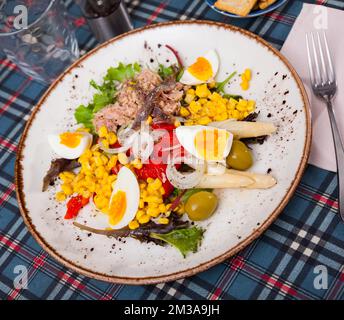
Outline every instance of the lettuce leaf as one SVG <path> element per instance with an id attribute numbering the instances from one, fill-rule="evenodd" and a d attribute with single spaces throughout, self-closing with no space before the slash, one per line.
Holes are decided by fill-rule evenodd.
<path id="1" fill-rule="evenodd" d="M 225 80 L 221 82 L 217 82 L 216 85 L 216 90 L 217 92 L 225 94 L 225 87 L 229 82 L 236 74 L 238 72 L 234 71 L 236 72 L 231 73 Z"/>
<path id="2" fill-rule="evenodd" d="M 90 81 L 90 85 L 97 90 L 93 97 L 92 101 L 86 106 L 81 104 L 75 111 L 74 116 L 78 124 L 82 124 L 86 127 L 94 131 L 94 127 L 92 122 L 94 114 L 99 111 L 106 106 L 112 104 L 115 100 L 116 84 L 132 78 L 142 69 L 138 63 L 130 64 L 126 65 L 121 63 L 116 67 L 110 67 L 107 72 L 101 84 L 98 84 L 93 80 Z"/>
<path id="3" fill-rule="evenodd" d="M 185 259 L 188 252 L 196 252 L 201 241 L 203 237 L 204 230 L 195 226 L 195 227 L 184 229 L 180 229 L 172 231 L 168 233 L 163 234 L 155 233 L 150 233 L 150 237 L 156 239 L 161 240 L 173 246 L 179 250 Z"/>
<path id="4" fill-rule="evenodd" d="M 162 79 L 165 79 L 173 74 L 173 70 L 172 66 L 166 67 L 164 65 L 160 64 L 159 66 L 158 73 Z"/>

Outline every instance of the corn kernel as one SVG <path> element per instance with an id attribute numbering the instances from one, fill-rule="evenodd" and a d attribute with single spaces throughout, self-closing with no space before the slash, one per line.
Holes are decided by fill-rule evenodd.
<path id="1" fill-rule="evenodd" d="M 207 86 L 207 84 L 201 84 L 203 85 L 198 85 L 196 88 L 196 95 L 201 98 L 205 98 L 211 95 L 211 93 Z"/>
<path id="2" fill-rule="evenodd" d="M 190 113 L 187 108 L 183 107 L 181 107 L 180 110 L 180 114 L 182 117 L 186 117 L 190 115 Z"/>
<path id="3" fill-rule="evenodd" d="M 151 207 L 147 209 L 147 214 L 150 216 L 155 218 L 159 216 L 161 212 L 160 212 L 159 208 L 151 208 Z"/>
<path id="4" fill-rule="evenodd" d="M 163 203 L 159 205 L 159 210 L 161 213 L 165 213 L 166 212 L 166 208 L 165 203 L 164 205 Z"/>
<path id="5" fill-rule="evenodd" d="M 186 93 L 191 95 L 195 95 L 195 90 L 191 88 L 189 89 L 188 89 Z"/>
<path id="6" fill-rule="evenodd" d="M 205 125 L 209 124 L 212 120 L 207 116 L 203 117 L 198 120 L 198 122 L 200 125 Z"/>
<path id="7" fill-rule="evenodd" d="M 72 185 L 67 184 L 63 184 L 62 186 L 61 184 L 61 188 L 64 193 L 68 196 L 73 194 L 73 190 L 71 186 Z"/>
<path id="8" fill-rule="evenodd" d="M 245 81 L 241 83 L 241 86 L 242 90 L 246 91 L 247 90 L 249 89 L 249 83 L 246 81 Z"/>
<path id="9" fill-rule="evenodd" d="M 181 125 L 180 121 L 176 119 L 174 122 L 174 125 L 176 128 L 181 126 Z"/>
<path id="10" fill-rule="evenodd" d="M 252 77 L 252 73 L 250 69 L 246 69 L 244 72 L 245 77 L 247 81 L 250 81 Z"/>
<path id="11" fill-rule="evenodd" d="M 106 127 L 104 126 L 103 126 L 98 130 L 98 134 L 100 138 L 104 138 L 108 135 L 108 131 Z"/>
<path id="12" fill-rule="evenodd" d="M 139 218 L 138 220 L 141 225 L 142 224 L 148 223 L 150 220 L 150 216 L 146 214 Z"/>
<path id="13" fill-rule="evenodd" d="M 154 179 L 152 178 L 147 178 L 147 183 L 151 184 L 152 183 L 154 182 Z"/>
<path id="14" fill-rule="evenodd" d="M 116 143 L 117 141 L 117 137 L 115 133 L 114 132 L 110 132 L 108 136 L 108 141 L 110 145 L 112 145 Z"/>
<path id="15" fill-rule="evenodd" d="M 57 201 L 62 201 L 66 200 L 66 195 L 65 193 L 60 191 L 61 192 L 56 193 L 55 197 Z"/>
<path id="16" fill-rule="evenodd" d="M 153 121 L 152 117 L 150 116 L 149 115 L 146 121 L 146 122 L 149 126 Z"/>
<path id="17" fill-rule="evenodd" d="M 167 218 L 159 218 L 158 221 L 159 224 L 168 224 L 169 223 L 169 219 Z"/>
<path id="18" fill-rule="evenodd" d="M 127 155 L 124 153 L 119 153 L 118 156 L 118 161 L 123 165 L 125 165 L 129 163 L 129 161 Z"/>
<path id="19" fill-rule="evenodd" d="M 143 216 L 145 215 L 145 211 L 141 210 L 138 210 L 136 214 L 136 218 L 139 219 Z"/>
<path id="20" fill-rule="evenodd" d="M 134 220 L 130 222 L 128 226 L 129 226 L 129 229 L 134 230 L 138 228 L 139 228 L 139 223 L 135 220 Z"/>
<path id="21" fill-rule="evenodd" d="M 184 101 L 188 104 L 189 104 L 195 99 L 195 95 L 191 94 L 186 94 L 185 99 L 184 97 Z"/>

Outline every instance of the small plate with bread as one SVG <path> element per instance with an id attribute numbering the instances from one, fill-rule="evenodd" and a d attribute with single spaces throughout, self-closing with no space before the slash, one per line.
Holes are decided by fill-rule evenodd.
<path id="1" fill-rule="evenodd" d="M 222 14 L 235 18 L 247 18 L 256 17 L 265 14 L 274 10 L 285 4 L 289 0 L 206 0 L 206 3 L 214 10 Z"/>

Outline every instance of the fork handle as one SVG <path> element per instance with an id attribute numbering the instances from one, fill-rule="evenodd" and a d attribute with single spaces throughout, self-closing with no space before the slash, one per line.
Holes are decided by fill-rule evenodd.
<path id="1" fill-rule="evenodd" d="M 339 214 L 344 222 L 344 150 L 343 143 L 337 123 L 333 107 L 332 102 L 329 98 L 327 101 L 327 107 L 329 115 L 332 131 L 335 149 L 336 158 L 337 166 L 337 172 L 339 192 L 338 205 L 339 203 Z"/>

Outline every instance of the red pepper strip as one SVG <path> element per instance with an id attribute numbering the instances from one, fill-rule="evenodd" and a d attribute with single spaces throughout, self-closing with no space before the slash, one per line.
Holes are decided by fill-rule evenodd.
<path id="1" fill-rule="evenodd" d="M 117 164 L 111 169 L 111 174 L 117 175 L 120 170 L 121 169 L 123 165 L 119 163 L 115 163 Z"/>
<path id="2" fill-rule="evenodd" d="M 174 211 L 182 201 L 182 198 L 186 192 L 186 190 L 182 190 L 180 194 L 175 198 L 171 204 L 170 210 L 173 211 Z"/>
<path id="3" fill-rule="evenodd" d="M 79 195 L 71 198 L 67 203 L 67 211 L 65 216 L 64 219 L 72 219 L 76 217 L 81 209 L 86 205 L 89 203 L 89 198 L 85 198 L 80 195 Z"/>
<path id="4" fill-rule="evenodd" d="M 182 59 L 181 59 L 179 54 L 177 50 L 172 47 L 168 45 L 165 45 L 165 47 L 171 51 L 173 53 L 177 60 L 180 68 L 183 68 L 183 64 Z"/>

